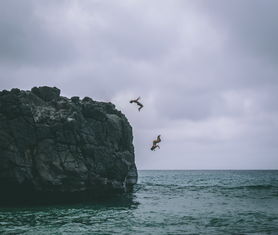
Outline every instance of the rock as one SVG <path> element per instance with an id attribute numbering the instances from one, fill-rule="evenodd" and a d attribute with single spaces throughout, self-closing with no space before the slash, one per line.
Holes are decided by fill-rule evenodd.
<path id="1" fill-rule="evenodd" d="M 0 92 L 0 204 L 19 203 L 81 201 L 103 196 L 112 195 L 117 192 L 125 192 L 131 190 L 133 185 L 137 183 L 137 170 L 135 165 L 132 129 L 126 117 L 110 103 L 97 102 L 88 97 L 81 100 L 77 97 L 67 98 L 61 97 L 59 88 L 43 87 L 33 87 L 31 92 L 14 89 Z"/>
<path id="2" fill-rule="evenodd" d="M 71 101 L 75 103 L 75 104 L 78 103 L 79 103 L 80 99 L 78 96 L 73 96 L 72 98 L 71 96 Z"/>
<path id="3" fill-rule="evenodd" d="M 41 87 L 33 87 L 31 90 L 31 92 L 38 96 L 40 98 L 45 101 L 50 101 L 54 99 L 58 99 L 60 95 L 60 91 L 59 89 L 55 87 L 53 88 L 45 86 Z"/>

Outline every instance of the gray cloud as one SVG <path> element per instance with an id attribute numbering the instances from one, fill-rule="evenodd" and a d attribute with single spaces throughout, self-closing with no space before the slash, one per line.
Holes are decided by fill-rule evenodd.
<path id="1" fill-rule="evenodd" d="M 264 1 L 259 0 L 249 1 L 244 1 L 236 0 L 230 3 L 226 3 L 225 1 L 214 0 L 209 2 L 205 1 L 197 1 L 207 13 L 209 17 L 213 19 L 216 26 L 221 28 L 221 30 L 228 32 L 231 47 L 236 50 L 248 51 L 253 56 L 263 57 L 273 63 L 278 61 L 278 49 L 277 45 L 278 35 L 277 16 L 278 2 L 274 0 Z"/>
<path id="2" fill-rule="evenodd" d="M 0 26 L 1 30 L 0 45 L 0 63 L 6 66 L 13 65 L 21 66 L 26 64 L 32 66 L 46 66 L 50 65 L 55 66 L 67 63 L 75 58 L 76 52 L 73 43 L 64 36 L 63 32 L 54 32 L 48 27 L 47 23 L 42 19 L 37 11 L 35 1 L 20 1 L 13 0 L 9 1 L 2 1 L 0 11 Z"/>
<path id="3" fill-rule="evenodd" d="M 278 130 L 277 59 L 278 54 L 276 44 L 278 32 L 276 11 L 277 3 L 271 0 L 266 2 L 254 0 L 228 2 L 219 0 L 205 1 L 163 1 L 153 0 L 131 1 L 127 0 L 113 1 L 74 1 L 35 1 L 29 0 L 23 1 L 5 0 L 0 2 L 0 89 L 9 89 L 13 87 L 29 89 L 33 86 L 46 85 L 59 87 L 66 96 L 90 96 L 97 100 L 111 101 L 126 114 L 133 127 L 137 163 L 140 169 L 162 169 L 249 168 L 278 168 L 278 163 L 276 142 Z M 151 140 L 161 133 L 163 140 L 160 151 L 155 152 L 149 151 Z M 141 113 L 127 101 L 140 95 L 145 106 Z"/>

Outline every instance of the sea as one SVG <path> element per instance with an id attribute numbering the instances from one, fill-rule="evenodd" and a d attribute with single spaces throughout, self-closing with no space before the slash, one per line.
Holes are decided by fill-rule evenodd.
<path id="1" fill-rule="evenodd" d="M 26 207 L 0 207 L 0 234 L 102 234 L 156 234 L 160 235 L 167 234 L 248 234 L 252 235 L 263 234 L 278 235 L 278 171 L 272 170 L 164 170 L 140 170 L 139 175 L 139 180 L 133 192 L 118 196 L 112 199 L 96 202 L 65 205 L 38 206 Z"/>

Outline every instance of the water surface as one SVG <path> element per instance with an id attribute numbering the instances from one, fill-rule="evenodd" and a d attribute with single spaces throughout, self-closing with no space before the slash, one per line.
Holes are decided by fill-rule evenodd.
<path id="1" fill-rule="evenodd" d="M 9 234 L 278 234 L 278 171 L 139 171 L 139 181 L 133 194 L 128 194 L 115 200 L 96 203 L 87 203 L 83 204 L 27 207 L 13 208 L 0 208 L 0 233 Z"/>

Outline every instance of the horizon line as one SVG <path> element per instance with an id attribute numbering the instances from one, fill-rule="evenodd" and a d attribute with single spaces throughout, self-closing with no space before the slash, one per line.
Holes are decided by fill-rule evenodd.
<path id="1" fill-rule="evenodd" d="M 278 170 L 278 168 L 277 169 L 136 169 L 140 171 L 140 170 L 144 170 L 155 171 L 155 170 L 159 171 L 163 170 L 167 171 L 165 170 L 172 171 L 183 171 L 190 170 L 190 171 L 194 170 L 198 171 L 207 170 L 217 171 L 218 170 L 220 171 L 225 170 L 234 170 L 234 171 L 238 170 L 241 171 L 239 170 L 244 171 L 242 170 L 248 171 L 248 170 L 250 171 L 255 170 L 268 171 L 266 170 L 273 171 Z"/>

